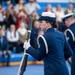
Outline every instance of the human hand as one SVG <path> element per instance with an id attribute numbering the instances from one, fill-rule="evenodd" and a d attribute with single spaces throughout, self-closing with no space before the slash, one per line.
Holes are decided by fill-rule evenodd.
<path id="1" fill-rule="evenodd" d="M 29 50 L 28 49 L 30 46 L 30 42 L 26 40 L 24 43 L 23 47 L 25 50 Z"/>

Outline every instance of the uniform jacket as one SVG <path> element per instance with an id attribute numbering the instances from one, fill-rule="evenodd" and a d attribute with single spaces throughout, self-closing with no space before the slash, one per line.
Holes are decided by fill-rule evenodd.
<path id="1" fill-rule="evenodd" d="M 72 54 L 71 48 L 70 47 L 65 38 L 64 34 L 58 31 L 54 30 L 54 28 L 49 28 L 44 34 L 43 36 L 46 40 L 48 47 L 48 54 L 46 54 L 46 50 L 45 45 L 42 39 L 40 37 L 39 40 L 40 45 L 38 49 L 36 51 L 33 47 L 29 47 L 27 51 L 27 53 L 28 53 L 38 60 L 42 60 L 43 58 L 44 64 L 44 75 L 69 75 L 68 70 L 66 66 L 65 60 L 67 60 Z"/>
<path id="2" fill-rule="evenodd" d="M 69 43 L 73 51 L 75 51 L 75 23 L 73 23 L 69 28 L 71 31 L 72 32 L 68 31 L 66 32 L 66 36 Z M 74 40 L 73 38 L 74 35 Z"/>
<path id="3" fill-rule="evenodd" d="M 72 60 L 71 73 L 71 75 L 75 75 L 75 23 L 74 23 L 69 27 L 70 28 L 66 30 L 66 34 L 69 44 L 71 47 L 73 51 Z"/>

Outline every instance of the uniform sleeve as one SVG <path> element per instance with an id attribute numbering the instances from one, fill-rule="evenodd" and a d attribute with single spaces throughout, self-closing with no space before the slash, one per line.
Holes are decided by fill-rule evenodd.
<path id="1" fill-rule="evenodd" d="M 33 47 L 29 47 L 29 49 L 27 50 L 27 54 L 28 53 L 36 59 L 40 61 L 41 60 L 43 59 L 46 54 L 46 51 L 44 42 L 42 38 L 39 38 L 39 43 L 40 45 L 38 49 L 36 51 Z"/>
<path id="2" fill-rule="evenodd" d="M 72 49 L 74 45 L 73 42 L 73 38 L 72 34 L 68 31 L 66 33 L 66 37 L 69 44 Z"/>
<path id="3" fill-rule="evenodd" d="M 66 40 L 65 36 L 64 35 L 65 40 L 64 49 L 64 56 L 66 61 L 69 57 L 73 56 L 72 55 L 72 50 L 69 44 Z"/>

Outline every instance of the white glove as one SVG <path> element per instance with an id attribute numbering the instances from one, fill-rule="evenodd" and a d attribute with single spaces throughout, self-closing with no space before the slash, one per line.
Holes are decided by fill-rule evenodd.
<path id="1" fill-rule="evenodd" d="M 29 50 L 27 49 L 31 46 L 29 41 L 27 41 L 29 42 L 25 41 L 23 47 L 25 50 Z"/>

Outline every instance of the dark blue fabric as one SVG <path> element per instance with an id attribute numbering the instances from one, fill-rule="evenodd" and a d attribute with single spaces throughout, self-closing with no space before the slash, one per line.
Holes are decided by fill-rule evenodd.
<path id="1" fill-rule="evenodd" d="M 37 39 L 38 33 L 38 29 L 33 27 L 31 33 L 30 42 L 31 46 L 35 48 L 36 50 L 37 48 Z"/>
<path id="2" fill-rule="evenodd" d="M 72 55 L 72 52 L 70 47 L 65 38 L 64 34 L 55 30 L 53 29 L 55 28 L 51 28 L 47 30 L 44 35 L 43 35 L 47 42 L 49 51 L 47 55 L 46 52 L 46 50 L 45 45 L 41 37 L 39 40 L 40 46 L 36 51 L 33 47 L 29 47 L 29 49 L 27 50 L 27 54 L 28 53 L 38 60 L 42 60 L 43 58 L 44 64 L 44 75 L 69 75 L 67 67 L 65 61 L 66 60 Z"/>
<path id="3" fill-rule="evenodd" d="M 60 22 L 58 24 L 58 30 L 62 32 L 66 32 L 65 31 L 67 28 L 64 23 Z"/>
<path id="4" fill-rule="evenodd" d="M 40 21 L 45 20 L 47 20 L 52 22 L 56 22 L 56 18 L 52 17 L 45 16 L 41 16 L 38 20 Z"/>
<path id="5" fill-rule="evenodd" d="M 4 56 L 3 52 L 1 56 L 2 58 L 2 62 L 5 62 L 5 56 L 8 56 L 7 57 L 6 62 L 8 63 L 5 65 L 9 66 L 10 58 L 10 52 L 8 50 L 8 42 L 5 36 L 3 37 L 1 37 L 0 40 L 1 40 L 0 43 L 0 50 L 1 52 L 6 51 L 6 54 Z"/>
<path id="6" fill-rule="evenodd" d="M 75 40 L 74 42 L 71 34 L 68 30 L 66 34 L 67 36 L 68 38 L 69 36 L 69 40 L 68 41 L 73 51 L 72 62 L 72 69 L 71 67 L 72 71 L 71 69 L 71 75 L 75 75 Z M 73 23 L 69 28 L 72 32 L 74 35 L 75 38 L 75 23 Z"/>
<path id="7" fill-rule="evenodd" d="M 1 51 L 9 49 L 8 48 L 8 42 L 6 38 L 7 37 L 1 37 L 0 40 L 2 40 L 0 43 L 0 49 Z"/>
<path id="8" fill-rule="evenodd" d="M 71 34 L 68 30 L 66 34 L 68 38 L 69 36 L 69 40 L 68 41 L 73 51 L 75 50 L 74 48 L 75 46 L 75 42 L 74 42 Z M 74 35 L 75 37 L 75 23 L 73 23 L 69 28 L 72 32 Z"/>

